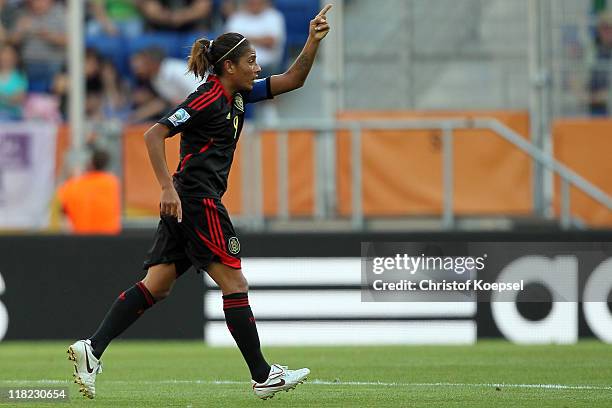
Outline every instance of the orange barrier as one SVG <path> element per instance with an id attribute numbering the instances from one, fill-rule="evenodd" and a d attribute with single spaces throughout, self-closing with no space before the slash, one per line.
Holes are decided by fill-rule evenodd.
<path id="1" fill-rule="evenodd" d="M 387 216 L 440 214 L 443 206 L 442 161 L 442 133 L 436 130 L 395 130 L 391 131 L 363 130 L 362 135 L 362 179 L 363 211 L 366 216 Z M 454 211 L 459 215 L 492 214 L 527 215 L 532 212 L 531 166 L 529 157 L 491 131 L 470 129 L 454 131 Z M 338 118 L 348 120 L 361 120 L 370 119 L 385 120 L 412 119 L 471 118 L 482 117 L 495 118 L 527 138 L 529 131 L 528 113 L 520 111 L 412 112 L 399 111 L 393 112 L 358 111 L 341 113 Z M 351 184 L 352 180 L 350 150 L 351 144 L 349 132 L 338 132 L 337 202 L 340 214 L 347 216 L 351 214 Z"/>
<path id="2" fill-rule="evenodd" d="M 608 194 L 612 196 L 612 162 L 610 158 L 612 150 L 612 120 L 604 119 L 564 119 L 555 121 L 553 128 L 553 138 L 554 154 L 557 159 Z M 591 226 L 612 227 L 612 212 L 583 193 L 573 186 L 570 193 L 571 214 Z M 560 179 L 556 176 L 555 183 L 555 207 L 557 216 L 560 212 Z"/>
<path id="3" fill-rule="evenodd" d="M 150 164 L 146 147 L 143 136 L 148 126 L 131 126 L 125 129 L 123 138 L 124 148 L 124 187 L 125 205 L 127 213 L 132 216 L 143 215 L 155 215 L 159 213 L 160 188 Z M 224 197 L 224 202 L 231 214 L 241 211 L 241 192 L 242 185 L 240 160 L 235 160 L 229 179 L 230 188 Z M 180 136 L 175 136 L 166 140 L 166 154 L 168 166 L 171 173 L 176 170 L 179 160 Z M 240 157 L 240 148 L 236 153 L 236 157 Z"/>
<path id="4" fill-rule="evenodd" d="M 288 207 L 290 215 L 296 217 L 309 216 L 314 213 L 314 133 L 307 131 L 293 131 L 288 134 L 288 200 Z M 265 216 L 276 216 L 279 210 L 278 181 L 279 166 L 278 159 L 278 141 L 276 132 L 265 132 L 261 134 L 262 144 L 263 211 Z M 246 134 L 241 137 L 250 137 Z"/>
<path id="5" fill-rule="evenodd" d="M 149 162 L 143 136 L 146 127 L 127 127 L 124 133 L 124 177 L 125 203 L 130 215 L 153 215 L 158 212 L 159 188 Z M 288 150 L 290 169 L 288 176 L 289 190 L 289 209 L 292 216 L 312 215 L 314 203 L 313 175 L 314 169 L 314 157 L 312 132 L 290 132 Z M 263 183 L 263 211 L 266 216 L 275 216 L 278 211 L 278 171 L 276 134 L 272 132 L 262 133 L 262 154 L 261 159 Z M 253 152 L 244 152 L 239 142 L 228 181 L 228 190 L 224 196 L 223 201 L 230 214 L 240 215 L 243 211 L 242 154 L 253 154 Z M 178 164 L 179 136 L 166 140 L 166 153 L 169 168 L 173 171 Z M 251 137 L 245 131 L 240 138 Z"/>
<path id="6" fill-rule="evenodd" d="M 364 130 L 362 142 L 363 188 L 363 207 L 365 216 L 440 214 L 442 209 L 441 131 L 396 131 Z M 455 131 L 455 210 L 459 215 L 478 214 L 529 214 L 531 210 L 531 171 L 528 157 L 489 131 L 473 130 Z M 127 126 L 124 131 L 124 206 L 128 215 L 154 215 L 158 213 L 159 187 L 149 163 L 143 136 L 149 125 Z M 289 132 L 288 145 L 289 165 L 288 184 L 289 212 L 292 217 L 311 216 L 314 212 L 314 132 L 304 131 Z M 524 112 L 486 112 L 346 112 L 339 115 L 339 119 L 395 119 L 473 117 L 495 117 L 521 134 L 528 135 L 528 114 Z M 262 137 L 263 212 L 265 216 L 272 217 L 278 215 L 278 174 L 279 170 L 277 136 L 274 132 L 265 132 Z M 337 133 L 337 198 L 339 213 L 347 217 L 351 212 L 351 180 L 350 135 L 345 130 Z M 243 214 L 242 179 L 242 155 L 254 153 L 241 149 L 239 142 L 224 202 L 231 214 Z M 169 169 L 173 171 L 178 163 L 179 137 L 167 139 L 166 148 Z M 68 130 L 64 127 L 60 131 L 57 157 L 60 170 L 64 152 L 69 143 Z M 252 137 L 245 131 L 241 138 Z"/>
<path id="7" fill-rule="evenodd" d="M 440 214 L 442 210 L 442 133 L 434 130 L 398 131 L 364 130 L 362 142 L 363 207 L 365 216 L 380 216 Z M 528 215 L 532 212 L 531 167 L 529 157 L 488 130 L 462 130 L 454 132 L 455 210 L 458 215 L 490 214 Z M 612 120 L 564 119 L 553 123 L 554 156 L 606 192 L 612 195 L 612 162 L 608 158 L 612 145 Z M 129 215 L 154 215 L 158 213 L 159 188 L 149 162 L 143 137 L 148 125 L 126 127 L 124 134 L 124 205 Z M 313 215 L 314 208 L 314 132 L 295 131 L 290 133 L 288 141 L 289 167 L 289 215 L 296 217 Z M 494 117 L 526 137 L 530 128 L 527 112 L 470 111 L 466 112 L 360 112 L 340 113 L 339 119 L 377 119 L 382 120 L 427 118 Z M 277 136 L 273 131 L 262 134 L 263 211 L 267 217 L 278 215 L 278 156 Z M 340 131 L 337 135 L 337 198 L 339 213 L 345 217 L 351 214 L 351 143 L 349 131 Z M 572 214 L 593 226 L 612 226 L 612 213 L 573 187 L 571 193 Z M 242 182 L 242 155 L 254 153 L 242 150 L 239 143 L 224 201 L 231 214 L 240 215 L 243 211 Z M 56 156 L 56 175 L 62 169 L 65 151 L 69 148 L 69 132 L 67 126 L 60 126 Z M 173 171 L 178 163 L 179 137 L 167 139 L 166 145 L 169 168 Z M 556 179 L 555 209 L 559 213 L 560 182 Z M 252 136 L 244 131 L 243 138 Z"/>
<path id="8" fill-rule="evenodd" d="M 149 215 L 159 213 L 159 207 L 160 189 L 149 161 L 146 147 L 143 136 L 149 125 L 125 127 L 123 137 L 123 171 L 124 207 L 130 216 L 142 213 Z M 179 159 L 179 137 L 173 137 L 166 140 L 166 154 L 168 166 L 171 171 L 176 169 Z"/>

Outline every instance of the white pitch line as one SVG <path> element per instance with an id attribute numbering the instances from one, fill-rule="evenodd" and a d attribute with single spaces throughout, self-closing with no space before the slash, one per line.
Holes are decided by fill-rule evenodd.
<path id="1" fill-rule="evenodd" d="M 542 389 L 565 390 L 581 390 L 612 391 L 612 386 L 582 385 L 544 384 L 480 383 L 449 383 L 445 382 L 431 383 L 404 383 L 382 382 L 339 381 L 327 381 L 315 379 L 316 380 L 309 380 L 306 384 L 333 386 L 371 386 L 394 387 L 460 387 L 483 388 L 492 388 L 494 387 L 505 388 Z M 241 385 L 250 384 L 250 382 L 226 380 L 170 380 L 148 381 L 145 380 L 141 381 L 103 381 L 104 383 L 113 384 L 190 384 L 213 385 Z M 30 381 L 26 380 L 0 380 L 0 384 L 67 384 L 73 381 L 61 380 L 42 379 Z"/>

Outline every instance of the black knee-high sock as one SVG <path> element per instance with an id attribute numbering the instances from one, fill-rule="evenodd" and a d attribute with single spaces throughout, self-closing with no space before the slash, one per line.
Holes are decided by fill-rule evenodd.
<path id="1" fill-rule="evenodd" d="M 142 315 L 146 309 L 150 308 L 156 301 L 142 282 L 137 282 L 135 285 L 120 294 L 109 310 L 96 332 L 90 338 L 92 344 L 94 357 L 100 358 L 110 342 L 124 331 Z"/>
<path id="2" fill-rule="evenodd" d="M 263 382 L 267 379 L 270 369 L 261 352 L 259 339 L 254 316 L 249 305 L 247 293 L 236 293 L 223 296 L 223 305 L 227 327 L 235 340 L 249 368 L 252 379 L 259 383 Z"/>

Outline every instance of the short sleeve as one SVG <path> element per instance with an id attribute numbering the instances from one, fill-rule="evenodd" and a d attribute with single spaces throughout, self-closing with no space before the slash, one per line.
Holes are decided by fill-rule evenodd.
<path id="1" fill-rule="evenodd" d="M 248 103 L 254 103 L 265 100 L 272 99 L 273 97 L 271 90 L 270 77 L 265 78 L 254 81 L 253 89 L 249 92 L 244 92 L 243 96 L 247 104 Z"/>
<path id="2" fill-rule="evenodd" d="M 217 99 L 221 95 L 210 91 L 205 93 L 193 92 L 186 100 L 170 111 L 162 118 L 157 122 L 164 125 L 170 129 L 169 137 L 182 132 L 186 129 L 199 123 L 207 117 L 210 113 L 209 103 Z"/>

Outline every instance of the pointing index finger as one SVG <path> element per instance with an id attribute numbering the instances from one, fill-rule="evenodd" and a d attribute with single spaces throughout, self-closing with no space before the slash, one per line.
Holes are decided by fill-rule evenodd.
<path id="1" fill-rule="evenodd" d="M 332 5 L 330 4 L 328 4 L 319 12 L 318 16 L 324 16 L 332 7 Z"/>

